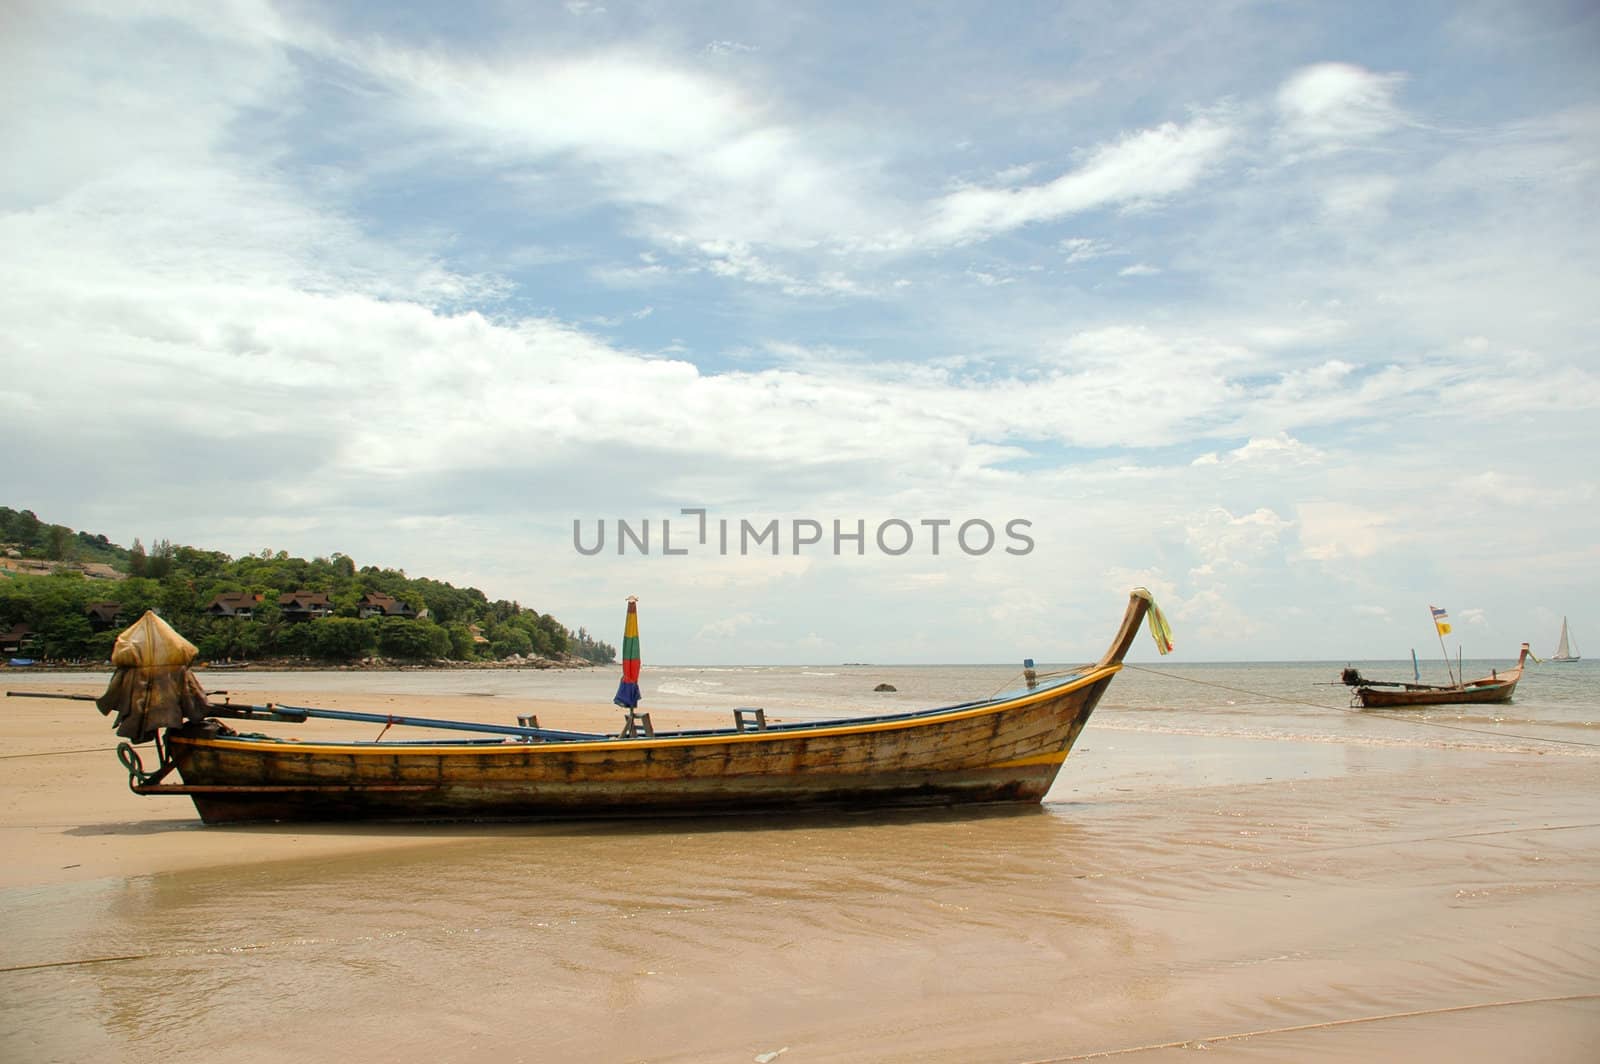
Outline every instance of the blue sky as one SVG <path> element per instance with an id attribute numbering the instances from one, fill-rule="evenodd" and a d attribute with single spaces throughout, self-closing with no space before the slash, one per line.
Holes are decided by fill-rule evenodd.
<path id="1" fill-rule="evenodd" d="M 1600 16 L 1590 4 L 924 4 L 270 4 L 24 4 L 9 8 L 0 45 L 0 442 L 10 456 L 3 502 L 122 541 L 165 538 L 226 550 L 332 554 L 482 587 L 603 634 L 620 629 L 624 595 L 638 594 L 647 659 L 682 663 L 1073 660 L 1098 652 L 1135 583 L 1158 593 L 1186 659 L 1398 657 L 1430 638 L 1426 606 L 1449 607 L 1468 656 L 1509 656 L 1523 638 L 1547 652 L 1562 614 L 1596 629 L 1600 141 Z M 716 519 L 786 529 L 779 553 L 659 552 L 659 524 L 697 506 Z M 794 521 L 918 532 L 904 554 L 792 548 Z M 655 551 L 581 555 L 573 521 L 653 525 Z M 930 549 L 934 521 L 988 521 L 1002 536 L 987 553 Z M 1031 551 L 1005 554 L 1009 520 L 1027 520 Z"/>

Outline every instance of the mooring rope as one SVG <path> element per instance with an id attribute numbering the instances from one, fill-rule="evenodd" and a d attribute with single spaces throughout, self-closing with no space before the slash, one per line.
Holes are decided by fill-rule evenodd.
<path id="1" fill-rule="evenodd" d="M 56 750 L 25 753 L 0 755 L 0 760 L 50 756 L 58 756 L 72 754 L 95 753 L 105 753 L 106 747 L 97 747 L 71 750 Z"/>
<path id="2" fill-rule="evenodd" d="M 121 955 L 114 955 L 22 964 L 0 968 L 0 974 L 6 974 L 49 969 L 77 967 L 157 959 L 168 959 L 214 955 L 229 955 L 267 949 L 278 943 L 262 943 L 233 947 L 217 947 L 173 950 Z"/>

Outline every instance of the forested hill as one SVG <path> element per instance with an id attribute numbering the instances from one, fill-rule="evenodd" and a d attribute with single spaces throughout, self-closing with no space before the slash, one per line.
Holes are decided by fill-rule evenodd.
<path id="1" fill-rule="evenodd" d="M 151 608 L 197 645 L 204 659 L 306 658 L 344 663 L 372 656 L 411 660 L 500 660 L 513 655 L 579 659 L 602 664 L 615 660 L 615 648 L 516 601 L 490 601 L 483 591 L 373 566 L 358 567 L 352 558 L 338 553 L 309 560 L 270 550 L 240 557 L 159 540 L 147 550 L 138 539 L 126 548 L 99 536 L 44 522 L 31 511 L 0 507 L 0 655 L 101 662 L 107 659 L 117 631 Z"/>

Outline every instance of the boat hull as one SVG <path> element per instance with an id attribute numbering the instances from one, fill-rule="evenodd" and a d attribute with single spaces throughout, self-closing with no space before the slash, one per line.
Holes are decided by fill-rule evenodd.
<path id="1" fill-rule="evenodd" d="M 150 793 L 188 793 L 206 823 L 275 820 L 467 820 L 650 816 L 1041 801 L 1120 664 L 1112 662 L 1060 686 L 993 702 L 902 716 L 743 732 L 681 733 L 651 738 L 565 742 L 403 743 L 318 743 L 235 736 L 204 737 L 168 732 L 167 748 L 183 784 L 148 788 Z"/>
<path id="2" fill-rule="evenodd" d="M 1494 704 L 1509 702 L 1519 681 L 1512 679 L 1480 682 L 1454 688 L 1405 689 L 1393 690 L 1365 687 L 1357 689 L 1356 696 L 1363 708 L 1379 708 L 1463 704 Z"/>

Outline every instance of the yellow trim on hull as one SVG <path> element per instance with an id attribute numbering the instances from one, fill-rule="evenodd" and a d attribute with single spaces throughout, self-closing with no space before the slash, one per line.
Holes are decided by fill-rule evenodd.
<path id="1" fill-rule="evenodd" d="M 1068 757 L 1068 751 L 1055 751 L 1057 752 L 1044 753 L 997 763 L 988 767 L 999 769 L 1063 763 Z"/>
<path id="2" fill-rule="evenodd" d="M 620 751 L 782 740 L 796 738 L 835 737 L 907 729 L 1009 711 L 1085 688 L 1122 670 L 1118 663 L 1094 670 L 1069 683 L 1007 701 L 914 719 L 871 722 L 793 731 L 757 731 L 633 740 L 564 741 L 547 743 L 493 743 L 480 745 L 444 747 L 419 743 L 383 745 L 375 743 L 350 744 L 281 740 L 283 753 L 299 748 L 325 753 L 394 756 L 488 756 L 503 755 L 512 750 L 533 754 L 550 755 L 595 751 Z M 222 738 L 197 739 L 174 735 L 167 741 L 211 748 L 261 751 L 264 745 L 259 741 Z M 1003 767 L 1048 762 L 1027 758 L 994 767 Z M 1065 752 L 1035 757 L 1065 759 Z"/>

